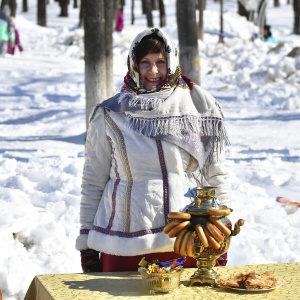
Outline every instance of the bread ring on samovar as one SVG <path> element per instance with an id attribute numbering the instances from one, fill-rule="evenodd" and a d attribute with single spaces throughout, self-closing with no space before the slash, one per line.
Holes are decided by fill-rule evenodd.
<path id="1" fill-rule="evenodd" d="M 206 226 L 209 231 L 215 239 L 216 240 L 220 243 L 222 243 L 224 241 L 224 237 L 221 232 L 215 225 L 208 221 L 206 224 Z"/>
<path id="2" fill-rule="evenodd" d="M 182 220 L 173 220 L 167 224 L 164 228 L 163 230 L 165 234 L 168 234 L 172 228 L 179 224 L 180 223 L 184 221 Z"/>
<path id="3" fill-rule="evenodd" d="M 178 254 L 180 253 L 180 248 L 182 240 L 185 234 L 188 230 L 189 229 L 185 229 L 181 231 L 177 236 L 174 243 L 174 252 Z"/>
<path id="4" fill-rule="evenodd" d="M 220 247 L 220 245 L 214 238 L 211 234 L 206 227 L 203 227 L 204 232 L 207 238 L 209 245 L 210 246 L 214 247 L 212 248 L 219 249 Z"/>
<path id="5" fill-rule="evenodd" d="M 201 225 L 200 224 L 196 224 L 198 225 L 195 225 L 195 229 L 198 237 L 200 241 L 204 247 L 208 247 L 209 245 L 207 238 L 205 234 Z"/>
<path id="6" fill-rule="evenodd" d="M 187 256 L 187 244 L 189 237 L 192 233 L 192 232 L 188 230 L 183 237 L 182 242 L 180 248 L 180 255 L 183 256 Z"/>
<path id="7" fill-rule="evenodd" d="M 207 213 L 212 216 L 227 216 L 231 213 L 231 209 L 227 207 L 224 207 L 220 206 L 219 208 L 211 207 L 210 206 L 207 210 Z"/>
<path id="8" fill-rule="evenodd" d="M 189 213 L 181 212 L 171 212 L 168 214 L 168 218 L 171 219 L 187 220 L 190 220 L 191 219 L 191 215 Z"/>
<path id="9" fill-rule="evenodd" d="M 196 252 L 195 245 L 193 243 L 194 234 L 196 234 L 195 231 L 193 233 L 192 231 L 188 238 L 187 243 L 186 249 L 187 255 L 187 256 L 192 257 L 193 257 Z"/>
<path id="10" fill-rule="evenodd" d="M 231 234 L 231 230 L 224 224 L 219 220 L 216 217 L 210 216 L 210 220 L 221 232 L 227 236 L 229 236 Z"/>
<path id="11" fill-rule="evenodd" d="M 191 222 L 189 221 L 184 221 L 178 224 L 169 231 L 168 236 L 171 238 L 176 237 L 179 233 L 181 231 L 186 228 L 189 228 L 191 226 Z"/>

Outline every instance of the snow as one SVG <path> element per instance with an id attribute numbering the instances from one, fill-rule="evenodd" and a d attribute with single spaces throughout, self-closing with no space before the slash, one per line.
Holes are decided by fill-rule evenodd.
<path id="1" fill-rule="evenodd" d="M 4 299 L 23 299 L 31 280 L 38 274 L 55 273 L 81 273 L 79 253 L 75 249 L 75 242 L 79 229 L 80 188 L 84 154 L 85 114 L 84 71 L 82 29 L 77 27 L 79 10 L 69 7 L 70 17 L 59 18 L 59 5 L 51 0 L 47 7 L 48 28 L 36 26 L 36 4 L 30 0 L 28 13 L 21 13 L 21 1 L 19 0 L 16 20 L 25 52 L 10 56 L 0 57 L 0 238 L 0 285 Z M 231 173 L 232 209 L 231 219 L 233 223 L 242 218 L 246 222 L 238 236 L 232 238 L 228 265 L 238 265 L 272 263 L 283 263 L 300 261 L 300 226 L 299 209 L 286 209 L 274 199 L 279 195 L 299 202 L 300 180 L 300 98 L 300 58 L 287 57 L 292 48 L 300 46 L 300 37 L 292 34 L 293 10 L 291 5 L 283 4 L 277 9 L 269 2 L 267 10 L 267 20 L 272 26 L 273 35 L 283 44 L 279 47 L 259 40 L 251 41 L 252 34 L 259 31 L 255 26 L 236 14 L 236 1 L 230 0 L 224 4 L 224 22 L 225 44 L 218 44 L 219 22 L 219 3 L 209 0 L 204 15 L 205 33 L 203 42 L 199 41 L 201 61 L 201 84 L 219 100 L 224 112 L 231 143 L 227 150 L 228 164 Z M 114 82 L 116 90 L 121 86 L 126 70 L 127 52 L 132 38 L 146 27 L 146 18 L 141 16 L 141 8 L 136 1 L 136 22 L 131 26 L 130 5 L 125 5 L 125 27 L 121 33 L 114 33 Z M 175 0 L 165 0 L 168 26 L 163 29 L 177 41 Z M 158 26 L 158 12 L 154 12 L 155 26 Z"/>

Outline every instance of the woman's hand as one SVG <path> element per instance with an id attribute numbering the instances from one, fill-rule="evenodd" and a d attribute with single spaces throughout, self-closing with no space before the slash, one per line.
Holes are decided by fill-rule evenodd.
<path id="1" fill-rule="evenodd" d="M 84 250 L 80 251 L 81 259 L 81 266 L 84 274 L 85 273 L 102 272 L 102 266 L 100 262 L 99 252 L 91 249 L 86 249 L 88 250 Z"/>

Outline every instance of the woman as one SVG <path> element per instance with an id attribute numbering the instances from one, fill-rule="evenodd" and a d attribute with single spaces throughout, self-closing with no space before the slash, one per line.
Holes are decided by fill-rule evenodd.
<path id="1" fill-rule="evenodd" d="M 188 189 L 202 184 L 215 186 L 222 205 L 230 205 L 227 171 L 224 166 L 225 162 L 223 146 L 227 139 L 220 108 L 212 96 L 181 73 L 178 61 L 178 52 L 169 36 L 160 29 L 146 29 L 135 38 L 130 48 L 128 60 L 128 72 L 124 79 L 124 84 L 120 93 L 98 105 L 91 115 L 87 136 L 85 162 L 83 174 L 81 210 L 80 216 L 81 224 L 80 234 L 76 242 L 76 248 L 81 251 L 82 268 L 84 272 L 102 271 L 122 271 L 137 270 L 140 259 L 145 256 L 149 262 L 155 259 L 162 261 L 174 259 L 179 256 L 172 252 L 174 240 L 162 232 L 167 222 L 168 212 L 182 210 L 191 200 L 184 196 Z M 195 259 L 186 260 L 186 266 L 195 266 Z M 99 262 L 99 251 L 102 257 Z"/>

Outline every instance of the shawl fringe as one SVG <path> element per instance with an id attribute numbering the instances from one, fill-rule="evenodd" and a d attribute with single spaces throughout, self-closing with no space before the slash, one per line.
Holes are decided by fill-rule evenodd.
<path id="1" fill-rule="evenodd" d="M 217 117 L 197 117 L 192 115 L 188 116 L 187 115 L 181 116 L 147 118 L 137 117 L 129 114 L 127 115 L 129 122 L 129 128 L 140 134 L 150 137 L 154 137 L 163 135 L 167 135 L 184 136 L 185 133 L 190 132 L 196 133 L 196 134 L 201 136 L 216 137 L 219 142 L 224 142 L 225 144 L 229 144 L 229 140 L 222 119 Z"/>

